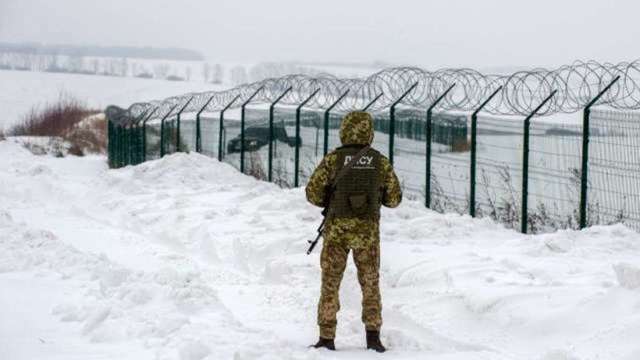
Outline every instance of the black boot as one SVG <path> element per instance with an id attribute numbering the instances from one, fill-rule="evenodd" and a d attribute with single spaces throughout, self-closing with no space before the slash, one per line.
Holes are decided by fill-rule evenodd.
<path id="1" fill-rule="evenodd" d="M 386 349 L 382 344 L 380 340 L 380 335 L 379 331 L 371 331 L 367 330 L 366 333 L 367 349 L 372 349 L 376 351 L 377 352 L 382 353 L 386 351 Z"/>
<path id="2" fill-rule="evenodd" d="M 318 348 L 326 348 L 326 349 L 334 351 L 335 349 L 334 340 L 332 339 L 327 339 L 320 337 L 318 341 L 315 345 L 311 345 L 311 347 Z"/>

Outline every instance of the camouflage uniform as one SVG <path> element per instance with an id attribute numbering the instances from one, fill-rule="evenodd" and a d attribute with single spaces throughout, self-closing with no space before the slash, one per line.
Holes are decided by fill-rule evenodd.
<path id="1" fill-rule="evenodd" d="M 347 262 L 348 252 L 352 250 L 362 294 L 362 320 L 367 330 L 379 331 L 382 324 L 379 284 L 380 247 L 379 242 L 379 214 L 371 219 L 349 218 L 339 218 L 328 215 L 323 234 L 324 239 L 321 257 L 322 280 L 321 295 L 318 307 L 318 322 L 321 338 L 334 339 L 337 323 L 336 316 L 339 309 L 339 288 Z M 325 156 L 312 175 L 306 188 L 306 195 L 309 202 L 324 208 L 327 190 L 337 174 L 337 153 L 333 151 Z M 351 112 L 343 120 L 340 130 L 340 138 L 343 145 L 364 145 L 371 144 L 373 140 L 373 124 L 370 114 L 363 112 Z M 396 207 L 401 203 L 402 195 L 399 182 L 388 159 L 381 155 L 379 170 L 379 186 L 381 205 L 388 207 Z"/>

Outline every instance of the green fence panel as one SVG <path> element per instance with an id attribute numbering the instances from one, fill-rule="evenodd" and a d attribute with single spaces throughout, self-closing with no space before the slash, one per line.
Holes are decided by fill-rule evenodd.
<path id="1" fill-rule="evenodd" d="M 591 111 L 590 128 L 588 201 L 587 212 L 588 225 L 599 224 L 608 224 L 621 222 L 635 229 L 640 229 L 640 112 L 631 112 L 603 109 L 595 109 Z"/>
<path id="2" fill-rule="evenodd" d="M 499 118 L 487 116 L 479 116 L 477 127 L 476 201 L 476 217 L 488 217 L 503 224 L 507 227 L 520 230 L 521 214 L 522 182 L 522 157 L 523 135 L 522 118 Z"/>
<path id="3" fill-rule="evenodd" d="M 239 109 L 231 109 L 226 112 L 224 121 L 221 142 L 222 140 L 223 161 L 233 166 L 237 169 L 240 170 L 241 136 L 241 125 L 239 115 Z M 245 150 L 245 161 L 248 161 L 247 155 L 251 150 L 250 148 Z M 248 128 L 250 125 L 245 124 Z M 246 139 L 245 142 L 249 142 Z"/>
<path id="4" fill-rule="evenodd" d="M 323 158 L 323 150 L 324 112 L 319 110 L 301 109 L 300 134 L 300 148 L 299 152 L 300 160 L 300 164 L 298 173 L 299 177 L 299 186 L 305 186 L 313 171 Z"/>
<path id="5" fill-rule="evenodd" d="M 145 145 L 145 157 L 147 161 L 156 159 L 160 157 L 160 133 L 161 127 L 159 119 L 158 120 L 152 121 L 147 122 L 146 128 Z"/>
<path id="6" fill-rule="evenodd" d="M 539 120 L 532 121 L 530 133 L 529 172 L 529 188 L 528 207 L 529 231 L 533 233 L 549 231 L 566 228 L 579 229 L 579 224 L 581 148 L 582 138 L 582 125 L 577 123 L 573 124 L 544 122 Z"/>
<path id="7" fill-rule="evenodd" d="M 164 149 L 164 156 L 169 155 L 175 153 L 177 150 L 177 122 L 175 118 L 165 120 L 164 129 L 164 137 L 163 135 L 164 144 L 162 145 Z"/>
<path id="8" fill-rule="evenodd" d="M 476 216 L 489 218 L 516 229 L 521 225 L 523 128 L 522 117 L 494 116 L 479 116 L 477 126 L 476 179 L 470 179 L 470 150 L 468 118 L 463 114 L 441 112 L 432 114 L 432 151 L 431 206 L 435 211 L 467 213 L 469 204 L 469 185 L 472 180 L 476 182 Z M 591 113 L 587 215 L 590 225 L 621 222 L 635 229 L 640 228 L 640 113 L 636 112 L 596 108 Z M 531 234 L 565 228 L 578 229 L 580 224 L 580 201 L 582 125 L 577 121 L 547 121 L 537 118 L 531 122 L 529 143 L 528 200 L 528 230 Z M 292 187 L 295 179 L 295 145 L 299 144 L 299 185 L 303 186 L 324 155 L 324 109 L 301 109 L 300 139 L 295 138 L 295 106 L 276 106 L 274 113 L 273 166 L 273 181 L 283 187 Z M 135 126 L 124 126 L 126 120 L 107 121 L 109 167 L 116 168 L 159 158 L 162 137 L 166 156 L 177 152 L 178 137 L 175 117 L 166 120 L 162 131 L 159 119 L 148 120 L 144 132 L 142 123 Z M 421 201 L 425 198 L 426 109 L 416 109 L 400 105 L 396 110 L 394 145 L 395 168 L 407 198 Z M 218 114 L 202 114 L 200 122 L 202 153 L 217 159 L 221 147 L 224 161 L 240 169 L 240 125 L 239 112 L 237 108 L 227 111 L 221 139 L 219 135 L 220 124 Z M 267 178 L 269 131 L 269 104 L 250 104 L 246 112 L 245 147 L 246 173 L 263 180 Z M 374 113 L 374 147 L 387 156 L 389 149 L 389 110 Z M 180 140 L 182 151 L 196 151 L 195 114 L 185 113 L 181 119 Z M 344 112 L 333 110 L 330 115 L 327 135 L 329 152 L 340 146 L 339 129 Z"/>
<path id="9" fill-rule="evenodd" d="M 182 152 L 196 152 L 196 122 L 194 117 L 192 115 L 194 114 L 184 114 L 181 116 L 180 147 Z"/>
<path id="10" fill-rule="evenodd" d="M 202 154 L 218 159 L 219 147 L 219 117 L 215 116 L 206 116 L 202 113 L 200 122 L 201 130 L 201 138 Z"/>

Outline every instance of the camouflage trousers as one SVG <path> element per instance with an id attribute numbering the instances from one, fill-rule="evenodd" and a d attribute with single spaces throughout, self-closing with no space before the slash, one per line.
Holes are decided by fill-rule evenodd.
<path id="1" fill-rule="evenodd" d="M 379 241 L 373 241 L 365 247 L 351 248 L 342 242 L 324 240 L 321 256 L 322 282 L 321 293 L 318 309 L 318 323 L 320 330 L 320 337 L 330 339 L 335 338 L 337 322 L 337 313 L 340 309 L 339 296 L 339 288 L 346 266 L 349 253 L 351 249 L 357 270 L 357 274 L 362 293 L 362 320 L 365 325 L 366 330 L 375 330 L 379 331 L 382 324 L 381 309 L 381 299 L 379 287 L 379 275 L 380 253 Z"/>

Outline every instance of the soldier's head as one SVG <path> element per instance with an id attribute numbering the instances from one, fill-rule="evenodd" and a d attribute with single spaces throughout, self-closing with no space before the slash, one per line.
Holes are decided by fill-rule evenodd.
<path id="1" fill-rule="evenodd" d="M 372 143 L 374 135 L 373 126 L 373 121 L 371 116 L 369 113 L 362 111 L 354 111 L 347 114 L 343 119 L 340 128 L 340 139 L 343 145 L 352 145 L 356 144 L 361 145 L 368 145 Z"/>

